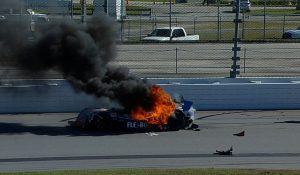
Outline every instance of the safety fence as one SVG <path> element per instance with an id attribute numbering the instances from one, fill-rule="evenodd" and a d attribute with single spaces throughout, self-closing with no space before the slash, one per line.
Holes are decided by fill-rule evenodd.
<path id="1" fill-rule="evenodd" d="M 300 15 L 275 15 L 255 16 L 251 16 L 246 14 L 242 14 L 243 23 L 240 24 L 239 31 L 239 37 L 245 41 L 260 41 L 264 40 L 273 41 L 283 41 L 282 36 L 285 31 L 298 28 L 300 25 Z M 173 17 L 171 22 L 173 26 L 177 26 L 184 27 L 188 34 L 198 34 L 200 38 L 200 42 L 211 41 L 232 41 L 234 33 L 234 29 L 233 16 L 223 15 L 218 16 L 210 15 L 205 15 L 198 17 L 185 17 L 181 16 Z M 169 25 L 166 17 L 156 16 L 150 18 L 146 18 L 142 16 L 139 16 L 134 19 L 126 19 L 119 21 L 120 25 L 121 41 L 140 41 L 150 33 L 154 29 L 158 27 L 168 27 Z"/>
<path id="2" fill-rule="evenodd" d="M 212 45 L 194 44 L 182 45 L 124 45 L 118 46 L 117 55 L 115 59 L 109 64 L 127 67 L 131 73 L 143 77 L 225 77 L 229 77 L 232 63 L 232 52 L 230 44 Z M 240 59 L 237 64 L 240 65 L 240 77 L 300 77 L 300 48 L 295 44 L 289 44 L 286 46 L 283 44 L 251 44 L 249 45 L 242 45 L 239 55 Z M 62 74 L 53 70 L 31 74 L 24 72 L 17 68 L 12 66 L 14 64 L 7 61 L 6 62 L 0 61 L 0 79 L 17 78 L 64 78 Z"/>
<path id="3" fill-rule="evenodd" d="M 129 41 L 139 42 L 153 30 L 158 27 L 175 26 L 179 26 L 184 27 L 189 34 L 199 34 L 200 41 L 231 41 L 234 33 L 234 25 L 233 21 L 235 17 L 235 13 L 233 13 L 233 4 L 231 0 L 86 0 L 86 18 L 99 15 L 106 15 L 112 17 L 119 25 L 120 41 L 124 42 Z M 281 39 L 284 31 L 300 27 L 300 10 L 296 10 L 298 0 L 253 0 L 249 11 L 243 11 L 240 15 L 242 22 L 239 27 L 241 40 L 250 40 L 287 41 Z M 26 8 L 31 8 L 41 13 L 47 13 L 52 20 L 62 17 L 69 17 L 80 22 L 82 11 L 80 0 L 24 0 Z"/>
<path id="4" fill-rule="evenodd" d="M 158 48 L 154 50 L 149 49 L 125 50 L 119 50 L 117 59 L 115 60 L 115 64 L 128 67 L 132 73 L 140 75 L 144 77 L 206 77 L 229 77 L 230 70 L 232 63 L 232 49 L 219 49 L 221 48 L 212 49 L 210 45 L 207 47 L 202 47 L 189 49 L 188 47 L 167 49 L 162 48 Z M 238 65 L 240 65 L 240 77 L 287 77 L 296 77 L 300 76 L 300 57 L 299 59 L 300 50 L 297 46 L 289 48 L 282 48 L 274 46 L 274 48 L 242 47 L 240 54 L 240 61 L 238 61 Z"/>
<path id="5" fill-rule="evenodd" d="M 234 33 L 234 25 L 233 21 L 235 15 L 232 11 L 232 6 L 230 1 L 211 1 L 207 0 L 206 4 L 195 0 L 179 1 L 136 1 L 130 0 L 122 1 L 107 1 L 87 0 L 87 18 L 98 15 L 105 14 L 113 18 L 119 24 L 120 40 L 122 42 L 130 41 L 139 42 L 149 33 L 154 29 L 158 27 L 171 26 L 179 26 L 184 27 L 189 34 L 199 34 L 201 41 L 211 42 L 220 41 L 232 41 Z M 169 76 L 180 77 L 186 76 L 209 77 L 228 77 L 232 63 L 232 44 L 225 47 L 215 47 L 217 46 L 202 47 L 200 43 L 174 45 L 170 44 L 155 44 L 151 45 L 140 45 L 140 49 L 135 46 L 118 50 L 118 56 L 113 63 L 118 65 L 127 66 L 132 73 L 147 77 L 165 77 Z M 300 26 L 300 19 L 299 10 L 296 10 L 296 1 L 291 1 L 283 6 L 279 1 L 277 6 L 265 0 L 264 3 L 253 2 L 250 12 L 244 12 L 239 14 L 242 20 L 239 29 L 239 34 L 242 41 L 259 41 L 263 40 L 274 41 L 291 41 L 295 43 L 299 42 L 300 40 L 281 39 L 283 32 L 290 29 L 294 29 Z M 287 45 L 274 46 L 266 48 L 261 45 L 255 44 L 256 47 L 251 46 L 242 46 L 239 55 L 240 76 L 274 76 L 283 77 L 300 75 L 299 47 L 296 43 L 292 48 Z M 41 0 L 24 0 L 27 8 L 32 8 L 37 12 L 49 14 L 50 21 L 59 18 L 70 18 L 80 22 L 81 14 L 81 7 L 78 0 L 64 0 L 59 1 Z M 0 63 L 0 79 L 10 78 L 27 77 L 9 63 Z M 62 78 L 62 75 L 54 71 L 46 72 L 46 76 L 52 78 Z M 36 74 L 35 77 L 43 77 L 43 75 Z"/>
<path id="6" fill-rule="evenodd" d="M 204 5 L 196 1 L 187 1 L 187 3 L 164 3 L 160 4 L 154 3 L 150 4 L 134 1 L 130 3 L 133 6 L 141 6 L 145 8 L 149 8 L 151 11 L 150 15 L 143 14 L 137 15 L 126 16 L 126 19 L 120 21 L 122 28 L 121 26 L 122 39 L 133 41 L 139 41 L 144 37 L 152 30 L 157 27 L 176 26 L 184 27 L 189 34 L 199 34 L 200 38 L 200 41 L 231 41 L 234 34 L 234 25 L 233 21 L 235 17 L 232 3 L 224 1 L 217 1 L 213 4 Z M 239 18 L 243 20 L 239 28 L 240 39 L 245 40 L 265 40 L 272 41 L 281 40 L 283 34 L 286 30 L 295 29 L 300 26 L 299 17 L 300 10 L 296 11 L 296 4 L 294 1 L 283 3 L 278 1 L 271 3 L 265 0 L 261 2 L 253 1 L 254 5 L 250 6 L 250 11 L 242 11 Z"/>

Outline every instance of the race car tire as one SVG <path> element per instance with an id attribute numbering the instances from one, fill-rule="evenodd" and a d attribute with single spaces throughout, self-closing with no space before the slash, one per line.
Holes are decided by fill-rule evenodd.
<path id="1" fill-rule="evenodd" d="M 171 116 L 169 119 L 168 124 L 170 132 L 171 131 L 177 131 L 181 129 L 184 129 L 186 125 L 186 122 L 184 116 L 181 111 L 175 111 Z"/>

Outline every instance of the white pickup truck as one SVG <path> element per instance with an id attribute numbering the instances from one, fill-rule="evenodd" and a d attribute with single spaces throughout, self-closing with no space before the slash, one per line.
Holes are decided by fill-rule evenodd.
<path id="1" fill-rule="evenodd" d="M 32 31 L 35 31 L 36 27 L 39 25 L 49 21 L 48 15 L 46 14 L 35 13 L 32 9 L 22 10 L 24 9 L 12 9 L 14 8 L 2 9 L 0 7 L 0 22 L 7 22 L 11 23 L 18 22 L 24 22 L 24 24 L 28 24 L 28 29 Z"/>
<path id="2" fill-rule="evenodd" d="M 199 35 L 188 35 L 183 27 L 164 27 L 162 28 L 157 28 L 151 33 L 146 37 L 141 40 L 143 41 L 162 42 L 173 42 L 192 41 L 199 41 Z"/>
<path id="3" fill-rule="evenodd" d="M 300 39 L 300 27 L 296 28 L 298 29 L 292 30 L 288 30 L 283 33 L 282 38 L 285 39 Z"/>

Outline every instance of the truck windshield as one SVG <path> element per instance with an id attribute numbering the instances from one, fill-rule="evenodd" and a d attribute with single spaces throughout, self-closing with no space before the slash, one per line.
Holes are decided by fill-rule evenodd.
<path id="1" fill-rule="evenodd" d="M 149 35 L 153 36 L 168 37 L 170 37 L 170 29 L 156 29 Z"/>

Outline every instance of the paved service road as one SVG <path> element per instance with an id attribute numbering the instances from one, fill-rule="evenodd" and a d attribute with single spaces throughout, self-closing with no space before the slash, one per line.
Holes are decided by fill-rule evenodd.
<path id="1" fill-rule="evenodd" d="M 77 115 L 72 113 L 63 114 L 59 113 L 53 114 L 0 115 L 0 172 L 13 171 L 59 170 L 82 169 L 125 168 L 173 168 L 188 167 L 201 168 L 205 167 L 224 168 L 264 168 L 287 169 L 296 169 L 300 167 L 300 115 L 300 111 L 278 111 L 198 111 L 196 117 L 196 123 L 200 124 L 201 131 L 189 131 L 183 130 L 175 132 L 162 132 L 155 136 L 151 136 L 147 133 L 123 134 L 111 134 L 95 132 L 82 132 L 71 130 L 65 127 L 68 121 Z M 212 155 L 217 150 L 225 150 L 233 146 L 233 156 L 224 156 Z M 241 131 L 245 131 L 245 137 L 239 137 L 232 135 Z"/>

